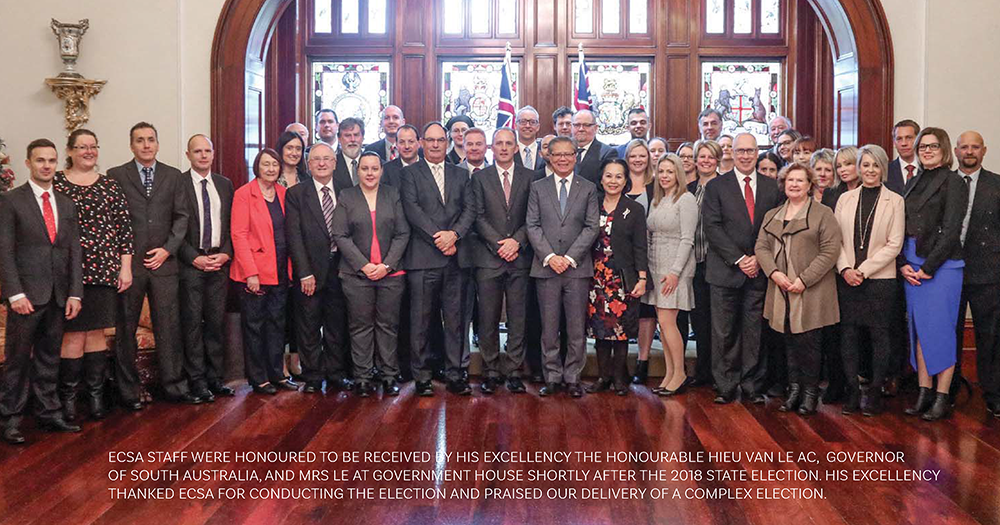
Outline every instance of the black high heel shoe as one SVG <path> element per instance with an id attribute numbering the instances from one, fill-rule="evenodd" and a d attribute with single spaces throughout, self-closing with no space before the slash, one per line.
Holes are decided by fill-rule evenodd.
<path id="1" fill-rule="evenodd" d="M 947 417 L 950 413 L 950 397 L 949 393 L 945 393 L 937 392 L 934 399 L 932 406 L 922 415 L 922 419 L 926 421 L 935 421 Z"/>
<path id="2" fill-rule="evenodd" d="M 927 411 L 931 406 L 935 399 L 930 388 L 920 387 L 917 400 L 913 406 L 904 410 L 907 415 L 912 415 L 914 416 L 919 415 Z"/>
<path id="3" fill-rule="evenodd" d="M 801 401 L 801 396 L 802 392 L 800 384 L 796 383 L 789 384 L 788 396 L 786 399 L 785 403 L 777 409 L 781 412 L 793 412 L 797 410 Z"/>

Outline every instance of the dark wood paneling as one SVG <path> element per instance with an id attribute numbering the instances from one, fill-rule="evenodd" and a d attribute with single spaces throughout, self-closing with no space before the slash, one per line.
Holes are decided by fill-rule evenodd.
<path id="1" fill-rule="evenodd" d="M 696 102 L 693 108 L 690 102 L 700 100 L 700 85 L 697 81 L 698 77 L 691 78 L 691 58 L 684 56 L 669 56 L 666 61 L 666 83 L 669 87 L 668 105 L 666 111 L 666 128 L 660 135 L 667 139 L 671 150 L 673 150 L 682 143 L 693 138 L 697 133 L 694 116 L 700 111 Z"/>
<path id="2" fill-rule="evenodd" d="M 557 45 L 556 38 L 556 15 L 557 9 L 556 0 L 536 0 L 534 3 L 534 46 L 553 47 Z M 532 3 L 528 0 L 524 1 L 529 5 Z"/>
<path id="3" fill-rule="evenodd" d="M 429 71 L 424 55 L 407 55 L 403 57 L 402 69 L 397 77 L 401 83 L 399 103 L 400 107 L 405 108 L 406 113 L 410 115 L 411 122 L 419 127 L 423 123 L 433 118 L 426 112 L 425 99 L 432 98 L 427 96 L 427 84 L 434 81 L 426 77 L 433 72 Z"/>
<path id="4" fill-rule="evenodd" d="M 424 0 L 399 0 L 401 7 L 396 18 L 397 25 L 402 28 L 402 41 L 404 46 L 424 46 L 425 37 L 424 33 L 425 21 L 425 16 L 412 16 L 416 13 L 420 13 L 426 15 L 430 11 L 422 11 L 426 8 Z"/>
<path id="5" fill-rule="evenodd" d="M 297 110 L 299 106 L 299 74 L 298 51 L 299 45 L 295 3 L 286 6 L 277 24 L 267 52 L 266 71 L 266 107 L 270 110 L 265 112 L 266 145 L 275 145 L 278 137 L 287 125 L 300 119 Z M 309 120 L 302 122 L 310 127 Z"/>
<path id="6" fill-rule="evenodd" d="M 540 113 L 541 135 L 555 133 L 550 116 L 553 111 L 562 104 L 558 96 L 559 88 L 557 81 L 558 75 L 550 74 L 536 74 L 531 105 L 535 107 Z M 536 72 L 553 72 L 558 70 L 558 63 L 559 59 L 557 55 L 535 55 L 534 68 Z M 525 101 L 520 105 L 528 105 Z"/>

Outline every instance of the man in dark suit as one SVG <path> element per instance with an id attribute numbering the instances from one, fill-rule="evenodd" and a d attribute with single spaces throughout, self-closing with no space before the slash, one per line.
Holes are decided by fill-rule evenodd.
<path id="1" fill-rule="evenodd" d="M 419 153 L 420 149 L 419 136 L 419 130 L 414 126 L 406 124 L 397 129 L 396 145 L 398 154 L 395 160 L 384 162 L 383 167 L 383 174 L 380 183 L 392 186 L 399 188 L 399 181 L 401 174 L 403 168 L 420 160 Z"/>
<path id="2" fill-rule="evenodd" d="M 458 251 L 459 265 L 466 273 L 462 308 L 463 322 L 462 335 L 463 351 L 462 368 L 466 377 L 471 358 L 471 347 L 468 335 L 471 324 L 473 337 L 472 344 L 479 345 L 479 334 L 478 307 L 476 283 L 474 276 L 473 245 L 480 243 L 474 226 L 465 240 L 466 249 Z M 466 156 L 458 165 L 469 175 L 470 180 L 478 172 L 489 166 L 486 160 L 487 143 L 485 133 L 482 129 L 473 127 L 465 131 L 463 135 L 463 146 Z M 469 200 L 472 196 L 470 187 Z"/>
<path id="3" fill-rule="evenodd" d="M 955 152 L 959 165 L 959 174 L 970 188 L 970 198 L 962 229 L 963 254 L 965 263 L 962 294 L 958 326 L 958 365 L 955 372 L 961 369 L 962 343 L 967 308 L 971 307 L 975 333 L 977 374 L 988 412 L 1000 419 L 1000 327 L 1000 229 L 1000 176 L 981 167 L 987 149 L 980 133 L 968 131 L 959 136 Z"/>
<path id="4" fill-rule="evenodd" d="M 341 183 L 345 181 L 350 181 L 351 185 L 358 185 L 357 171 L 364 138 L 364 124 L 360 119 L 349 117 L 340 122 L 337 134 L 340 148 L 336 153 L 337 159 L 333 178 Z"/>
<path id="5" fill-rule="evenodd" d="M 319 144 L 310 151 L 308 163 L 312 181 L 293 186 L 286 194 L 286 228 L 293 273 L 297 283 L 292 289 L 296 311 L 294 332 L 297 340 L 306 394 L 322 392 L 323 379 L 327 379 L 329 388 L 350 389 L 353 385 L 349 377 L 348 348 L 344 335 L 347 331 L 347 319 L 343 292 L 338 270 L 340 260 L 336 245 L 332 237 L 333 215 L 339 193 L 352 185 L 346 180 L 338 180 L 333 176 L 337 158 L 331 147 Z M 350 119 L 342 121 L 341 131 L 345 131 L 345 125 Z"/>
<path id="6" fill-rule="evenodd" d="M 457 166 L 445 163 L 447 140 L 445 128 L 438 122 L 430 122 L 423 130 L 424 159 L 403 169 L 400 184 L 403 207 L 411 227 L 411 236 L 404 261 L 411 297 L 411 359 L 417 394 L 423 396 L 433 395 L 429 357 L 428 338 L 433 311 L 440 311 L 444 324 L 444 351 L 447 361 L 448 391 L 462 395 L 470 395 L 471 389 L 462 376 L 462 295 L 464 275 L 457 257 L 459 250 L 468 249 L 459 241 L 469 234 L 474 218 L 465 205 L 469 183 L 467 173 Z"/>
<path id="7" fill-rule="evenodd" d="M 513 161 L 518 167 L 525 167 L 533 171 L 544 167 L 545 162 L 539 152 L 540 144 L 537 136 L 540 128 L 539 113 L 531 106 L 525 106 L 518 111 L 516 120 L 517 132 L 517 149 Z"/>
<path id="8" fill-rule="evenodd" d="M 3 425 L 2 438 L 10 444 L 21 444 L 26 441 L 18 428 L 30 393 L 34 395 L 34 409 L 39 425 L 50 431 L 79 432 L 81 427 L 65 422 L 56 389 L 64 320 L 74 319 L 80 312 L 83 293 L 82 250 L 77 214 L 73 201 L 53 191 L 51 182 L 58 167 L 57 149 L 48 139 L 38 139 L 28 144 L 25 164 L 31 174 L 27 183 L 0 196 L 0 289 L 9 304 L 4 352 L 7 360 L 0 376 L 0 419 Z"/>
<path id="9" fill-rule="evenodd" d="M 189 138 L 186 155 L 192 168 L 183 174 L 185 196 L 187 200 L 189 218 L 187 232 L 178 252 L 181 263 L 179 279 L 180 312 L 185 348 L 185 369 L 192 394 L 206 401 L 214 401 L 216 395 L 233 396 L 234 390 L 224 385 L 225 371 L 224 325 L 228 282 L 228 267 L 233 251 L 230 234 L 230 218 L 234 189 L 231 180 L 210 171 L 214 157 L 214 146 L 207 136 L 198 134 Z"/>
<path id="10" fill-rule="evenodd" d="M 616 147 L 616 153 L 619 158 L 625 158 L 627 146 L 632 140 L 639 139 L 646 140 L 649 127 L 649 119 L 648 114 L 644 108 L 640 107 L 634 107 L 627 113 L 627 126 L 630 133 L 630 137 L 628 141 Z"/>
<path id="11" fill-rule="evenodd" d="M 529 274 L 533 254 L 528 241 L 525 222 L 530 185 L 536 178 L 534 172 L 516 164 L 513 160 L 517 151 L 514 132 L 502 127 L 494 133 L 492 146 L 495 164 L 475 174 L 472 179 L 472 197 L 466 205 L 473 208 L 476 219 L 475 228 L 479 235 L 473 244 L 473 253 L 479 298 L 480 349 L 482 353 L 485 379 L 481 386 L 483 394 L 493 394 L 499 387 L 502 376 L 507 375 L 507 387 L 513 393 L 523 393 L 525 388 L 520 378 L 524 360 Z M 499 324 L 505 297 L 507 308 L 507 331 L 506 360 L 501 362 Z"/>
<path id="12" fill-rule="evenodd" d="M 316 114 L 316 132 L 320 142 L 324 142 L 332 147 L 336 148 L 338 139 L 339 118 L 334 110 L 327 108 L 322 108 Z"/>
<path id="13" fill-rule="evenodd" d="M 160 385 L 170 401 L 192 404 L 203 403 L 203 399 L 192 394 L 183 373 L 183 349 L 179 335 L 178 280 L 179 265 L 176 256 L 187 233 L 189 214 L 185 188 L 191 184 L 191 179 L 183 177 L 179 170 L 156 160 L 159 144 L 156 130 L 150 123 L 139 122 L 129 132 L 134 159 L 120 166 L 109 169 L 107 175 L 118 182 L 127 200 L 133 228 L 135 252 L 143 257 L 134 257 L 132 262 L 133 284 L 126 292 L 120 294 L 118 318 L 116 325 L 116 376 L 122 401 L 129 410 L 141 410 L 140 383 L 136 361 L 137 345 L 135 337 L 144 297 L 148 296 L 156 347 Z"/>
<path id="14" fill-rule="evenodd" d="M 707 108 L 698 115 L 698 126 L 702 140 L 709 140 L 718 141 L 719 137 L 722 133 L 723 120 L 720 112 L 713 108 Z"/>
<path id="15" fill-rule="evenodd" d="M 712 370 L 718 394 L 714 402 L 722 404 L 733 402 L 740 388 L 746 398 L 755 403 L 766 402 L 763 390 L 767 359 L 761 353 L 760 337 L 763 324 L 762 313 L 768 277 L 761 272 L 754 253 L 755 242 L 765 213 L 781 202 L 776 181 L 756 174 L 757 142 L 752 134 L 740 133 L 734 141 L 735 169 L 711 181 L 706 185 L 702 211 L 704 233 L 709 246 L 706 258 L 706 279 L 710 286 L 712 338 Z"/>
<path id="16" fill-rule="evenodd" d="M 599 187 L 601 173 L 599 173 L 600 166 L 605 159 L 618 157 L 615 149 L 601 142 L 595 138 L 597 133 L 597 124 L 593 113 L 589 110 L 579 110 L 573 116 L 572 124 L 573 128 L 573 136 L 578 149 L 576 161 L 575 173 Z"/>
<path id="17" fill-rule="evenodd" d="M 896 123 L 893 129 L 893 143 L 898 156 L 889 165 L 886 183 L 886 187 L 900 195 L 904 193 L 905 185 L 919 173 L 919 165 L 915 154 L 916 138 L 920 131 L 920 127 L 914 120 L 906 119 Z"/>
<path id="18" fill-rule="evenodd" d="M 552 140 L 548 147 L 555 175 L 532 182 L 527 207 L 526 218 L 527 234 L 534 252 L 530 276 L 535 278 L 542 317 L 542 346 L 546 385 L 539 390 L 540 397 L 556 393 L 562 383 L 566 383 L 569 394 L 577 398 L 584 394 L 579 378 L 586 361 L 585 327 L 590 286 L 593 276 L 592 246 L 599 231 L 598 188 L 588 180 L 574 173 L 576 147 L 570 139 L 561 137 Z M 560 316 L 564 311 L 566 320 L 567 352 L 564 363 L 560 358 L 559 332 Z"/>
<path id="19" fill-rule="evenodd" d="M 401 109 L 397 106 L 393 105 L 389 105 L 383 110 L 382 123 L 382 129 L 386 137 L 365 146 L 364 151 L 372 151 L 378 154 L 384 162 L 390 162 L 399 158 L 399 151 L 397 145 L 397 133 L 400 127 L 406 124 L 405 118 Z"/>

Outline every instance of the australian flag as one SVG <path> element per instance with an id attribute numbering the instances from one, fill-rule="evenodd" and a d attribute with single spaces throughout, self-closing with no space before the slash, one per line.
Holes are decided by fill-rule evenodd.
<path id="1" fill-rule="evenodd" d="M 512 99 L 512 92 L 510 79 L 511 63 L 511 54 L 510 45 L 508 42 L 506 53 L 501 72 L 501 80 L 497 112 L 497 121 L 496 125 L 497 129 L 502 128 L 513 128 L 514 115 L 515 109 Z"/>
<path id="2" fill-rule="evenodd" d="M 578 60 L 579 66 L 578 83 L 575 89 L 575 95 L 574 105 L 576 110 L 592 109 L 592 101 L 589 89 L 589 82 L 587 76 L 587 71 L 582 44 L 578 46 Z"/>

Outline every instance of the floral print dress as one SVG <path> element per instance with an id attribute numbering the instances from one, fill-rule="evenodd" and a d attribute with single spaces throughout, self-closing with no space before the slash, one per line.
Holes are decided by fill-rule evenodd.
<path id="1" fill-rule="evenodd" d="M 611 244 L 611 232 L 615 216 L 613 212 L 608 213 L 601 206 L 600 215 L 600 230 L 592 251 L 595 275 L 589 297 L 587 330 L 588 336 L 598 340 L 626 341 L 637 336 L 639 311 L 637 299 L 630 297 L 624 285 L 621 273 L 614 268 L 613 255 Z"/>

